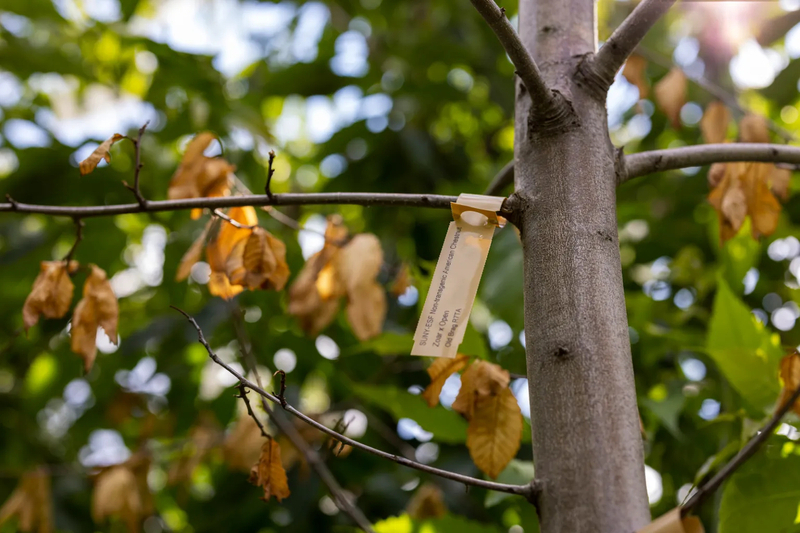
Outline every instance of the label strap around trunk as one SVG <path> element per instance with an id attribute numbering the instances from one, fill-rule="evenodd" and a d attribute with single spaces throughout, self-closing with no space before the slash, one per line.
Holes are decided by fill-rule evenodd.
<path id="1" fill-rule="evenodd" d="M 497 214 L 506 198 L 468 194 L 461 194 L 456 202 L 451 204 L 454 221 L 450 223 L 414 337 L 414 345 L 410 355 L 415 355 L 452 358 L 456 356 L 458 347 L 462 341 L 491 243 L 495 228 L 505 226 L 505 219 Z"/>

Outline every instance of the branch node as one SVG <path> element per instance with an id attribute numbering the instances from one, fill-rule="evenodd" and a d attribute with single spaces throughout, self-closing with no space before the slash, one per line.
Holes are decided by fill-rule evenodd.
<path id="1" fill-rule="evenodd" d="M 273 392 L 279 400 L 282 408 L 286 409 L 287 403 L 285 399 L 286 381 L 286 373 L 282 370 L 277 370 L 272 376 L 280 375 L 280 391 L 277 395 Z"/>
<path id="2" fill-rule="evenodd" d="M 265 192 L 269 199 L 273 201 L 273 194 L 271 191 L 271 181 L 273 177 L 275 171 L 273 167 L 274 160 L 276 155 L 274 150 L 270 150 L 269 154 L 267 178 L 265 188 Z"/>
<path id="3" fill-rule="evenodd" d="M 140 191 L 139 184 L 140 171 L 144 165 L 141 161 L 141 140 L 150 121 L 148 121 L 138 130 L 138 134 L 136 139 L 128 137 L 134 146 L 135 153 L 134 182 L 133 186 L 129 185 L 127 182 L 123 181 L 123 185 L 133 193 L 139 205 L 140 211 L 146 211 L 148 206 L 147 200 L 143 197 Z"/>
<path id="4" fill-rule="evenodd" d="M 75 242 L 66 255 L 63 260 L 68 267 L 72 259 L 77 248 L 79 243 L 83 240 L 83 233 L 84 223 L 80 217 L 76 217 L 73 219 L 76 227 L 76 235 Z"/>
<path id="5" fill-rule="evenodd" d="M 18 210 L 18 202 L 11 197 L 10 194 L 5 194 L 5 197 L 7 201 L 11 204 L 12 208 L 14 211 Z"/>

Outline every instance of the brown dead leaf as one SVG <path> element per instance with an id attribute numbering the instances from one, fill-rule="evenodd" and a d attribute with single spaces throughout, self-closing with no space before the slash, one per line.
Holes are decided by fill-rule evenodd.
<path id="1" fill-rule="evenodd" d="M 252 229 L 239 228 L 224 220 L 215 235 L 210 238 L 206 248 L 206 257 L 211 270 L 211 274 L 208 284 L 209 292 L 213 295 L 228 299 L 243 291 L 244 287 L 232 284 L 228 276 L 228 263 L 231 259 L 232 253 L 243 254 L 243 247 L 236 248 L 238 244 L 247 240 L 252 233 Z M 245 226 L 256 226 L 258 222 L 257 214 L 252 206 L 231 208 L 227 214 L 231 219 Z"/>
<path id="2" fill-rule="evenodd" d="M 484 361 L 479 360 L 472 363 L 461 376 L 461 387 L 455 401 L 452 405 L 452 409 L 458 412 L 469 421 L 472 417 L 477 396 L 496 394 L 501 390 L 508 387 L 510 380 L 509 373 L 498 365 Z"/>
<path id="3" fill-rule="evenodd" d="M 42 261 L 40 265 L 40 272 L 34 282 L 32 289 L 23 306 L 23 322 L 26 330 L 37 323 L 41 314 L 48 318 L 62 318 L 68 310 L 73 296 L 74 286 L 70 278 L 67 264 L 63 261 Z M 75 265 L 70 265 L 70 271 Z"/>
<path id="4" fill-rule="evenodd" d="M 260 289 L 281 291 L 289 278 L 289 269 L 285 259 L 286 249 L 284 243 L 262 228 L 255 227 L 248 238 L 239 242 L 231 253 L 226 264 L 226 272 L 232 284 L 241 285 L 251 290 Z"/>
<path id="5" fill-rule="evenodd" d="M 391 287 L 391 294 L 396 297 L 403 295 L 412 284 L 409 268 L 407 264 L 403 264 L 400 268 Z"/>
<path id="6" fill-rule="evenodd" d="M 115 133 L 112 137 L 106 140 L 101 144 L 84 160 L 80 162 L 79 169 L 82 176 L 84 176 L 92 172 L 97 166 L 101 160 L 105 160 L 108 164 L 111 160 L 109 152 L 112 145 L 125 137 L 121 134 Z"/>
<path id="7" fill-rule="evenodd" d="M 381 334 L 387 310 L 387 303 L 385 291 L 381 285 L 375 282 L 364 285 L 360 285 L 348 294 L 347 317 L 355 335 L 360 341 L 366 341 Z"/>
<path id="8" fill-rule="evenodd" d="M 102 327 L 111 342 L 117 344 L 117 329 L 119 313 L 118 302 L 104 271 L 95 265 L 90 265 L 91 271 L 84 285 L 83 292 L 83 297 L 76 307 L 71 322 L 71 350 L 83 358 L 86 372 L 90 371 L 96 356 L 96 340 L 98 327 Z"/>
<path id="9" fill-rule="evenodd" d="M 50 478 L 44 468 L 38 468 L 23 474 L 18 485 L 0 509 L 0 527 L 16 516 L 18 530 L 27 533 L 33 532 L 38 533 L 52 533 L 54 529 Z"/>
<path id="10" fill-rule="evenodd" d="M 426 388 L 421 395 L 426 401 L 431 408 L 438 404 L 440 395 L 445 382 L 451 375 L 463 369 L 469 361 L 469 357 L 459 353 L 455 358 L 451 359 L 447 358 L 436 358 L 432 364 L 428 367 L 427 371 L 431 379 L 431 383 Z"/>
<path id="11" fill-rule="evenodd" d="M 727 163 L 721 163 L 717 162 L 719 163 L 714 163 L 710 166 L 707 177 L 709 185 L 712 188 L 717 187 L 720 183 L 725 175 Z"/>
<path id="12" fill-rule="evenodd" d="M 447 508 L 444 501 L 442 490 L 437 486 L 431 483 L 425 483 L 418 489 L 410 500 L 406 507 L 406 511 L 414 520 L 423 520 L 435 518 L 439 518 L 447 514 Z"/>
<path id="13" fill-rule="evenodd" d="M 279 443 L 270 437 L 268 437 L 261 450 L 261 455 L 256 464 L 252 468 L 248 482 L 261 487 L 264 491 L 263 501 L 269 501 L 274 496 L 279 502 L 290 495 L 286 473 L 282 465 L 280 449 Z"/>
<path id="14" fill-rule="evenodd" d="M 628 82 L 636 86 L 639 91 L 639 98 L 643 99 L 647 97 L 649 93 L 649 84 L 645 73 L 647 64 L 647 62 L 643 57 L 636 55 L 631 55 L 625 63 L 622 73 Z"/>
<path id="15" fill-rule="evenodd" d="M 789 196 L 789 187 L 793 170 L 786 168 L 778 167 L 773 165 L 773 167 L 769 177 L 769 186 L 774 195 L 784 202 L 788 200 Z"/>
<path id="16" fill-rule="evenodd" d="M 383 262 L 383 253 L 380 241 L 374 234 L 360 234 L 353 237 L 349 243 L 340 250 L 333 260 L 335 270 L 345 289 L 349 293 L 355 292 L 362 286 L 370 283 L 378 276 Z"/>
<path id="17" fill-rule="evenodd" d="M 104 470 L 97 476 L 93 493 L 91 511 L 93 520 L 98 524 L 109 518 L 118 518 L 124 522 L 129 532 L 136 533 L 140 530 L 140 526 L 144 513 L 143 503 L 139 490 L 137 479 L 132 470 L 125 463 Z"/>
<path id="18" fill-rule="evenodd" d="M 681 520 L 684 531 L 684 533 L 704 533 L 705 531 L 701 521 L 697 516 L 687 516 Z"/>
<path id="19" fill-rule="evenodd" d="M 726 106 L 720 101 L 713 101 L 706 107 L 699 125 L 705 143 L 722 143 L 726 139 L 728 127 L 731 117 L 730 112 Z"/>
<path id="20" fill-rule="evenodd" d="M 201 132 L 188 145 L 180 165 L 171 179 L 168 190 L 168 199 L 179 199 L 203 197 L 217 197 L 229 195 L 231 180 L 235 167 L 220 157 L 206 157 L 203 152 L 217 136 L 209 132 Z M 202 214 L 202 209 L 193 209 L 191 215 L 194 220 Z"/>
<path id="21" fill-rule="evenodd" d="M 472 417 L 469 423 L 467 431 L 467 446 L 476 466 L 494 480 L 500 473 L 515 456 L 520 447 L 523 425 L 522 414 L 516 399 L 510 389 L 506 387 L 494 394 L 483 395 L 477 393 Z"/>
<path id="22" fill-rule="evenodd" d="M 681 109 L 686 102 L 687 92 L 687 78 L 681 69 L 675 67 L 654 86 L 654 96 L 657 104 L 665 114 L 669 120 L 674 129 L 678 129 L 681 127 L 680 114 Z"/>
<path id="23" fill-rule="evenodd" d="M 783 407 L 798 387 L 800 387 L 800 354 L 797 350 L 781 359 L 780 368 L 780 379 L 782 383 L 782 388 L 780 396 L 776 406 L 776 411 Z M 792 408 L 794 412 L 800 415 L 800 401 L 796 401 Z"/>
<path id="24" fill-rule="evenodd" d="M 770 143 L 769 129 L 768 124 L 765 118 L 759 115 L 752 113 L 748 113 L 740 120 L 739 127 L 739 137 L 741 142 L 750 143 Z"/>
<path id="25" fill-rule="evenodd" d="M 175 277 L 175 281 L 182 281 L 188 278 L 192 268 L 196 263 L 200 261 L 211 228 L 215 221 L 212 218 L 206 225 L 203 231 L 181 258 Z"/>
<path id="26" fill-rule="evenodd" d="M 743 177 L 743 185 L 748 204 L 748 210 L 752 223 L 752 233 L 754 238 L 771 235 L 777 228 L 781 209 L 781 205 L 770 189 L 769 180 L 774 165 L 769 163 L 746 163 L 747 169 Z"/>
<path id="27" fill-rule="evenodd" d="M 245 472 L 249 472 L 253 464 L 257 461 L 260 454 L 263 440 L 260 429 L 251 416 L 241 415 L 237 421 L 233 429 L 226 437 L 222 447 L 223 457 L 225 461 L 230 469 Z"/>

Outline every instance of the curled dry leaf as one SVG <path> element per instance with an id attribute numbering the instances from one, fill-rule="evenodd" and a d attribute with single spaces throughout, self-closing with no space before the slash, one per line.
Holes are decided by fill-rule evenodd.
<path id="1" fill-rule="evenodd" d="M 134 533 L 140 531 L 140 524 L 144 514 L 144 507 L 139 488 L 138 482 L 135 474 L 125 463 L 104 470 L 97 476 L 92 497 L 91 511 L 93 520 L 98 523 L 113 517 L 123 521 L 129 532 Z"/>
<path id="2" fill-rule="evenodd" d="M 769 177 L 769 186 L 774 195 L 784 202 L 788 200 L 789 194 L 789 187 L 792 174 L 791 169 L 774 166 Z"/>
<path id="3" fill-rule="evenodd" d="M 768 124 L 765 118 L 759 115 L 752 113 L 748 113 L 740 120 L 739 127 L 739 137 L 741 142 L 750 143 L 770 143 L 769 129 Z"/>
<path id="4" fill-rule="evenodd" d="M 521 412 L 515 397 L 508 387 L 510 379 L 509 373 L 497 365 L 483 361 L 475 361 L 463 374 L 461 388 L 452 408 L 464 416 L 469 422 L 467 432 L 467 446 L 476 466 L 492 478 L 496 478 L 518 451 L 521 442 L 523 422 Z"/>
<path id="5" fill-rule="evenodd" d="M 52 502 L 50 478 L 44 468 L 39 468 L 23 474 L 18 485 L 0 509 L 0 526 L 16 517 L 18 530 L 29 533 L 50 533 L 54 531 Z"/>
<path id="6" fill-rule="evenodd" d="M 431 408 L 438 404 L 440 395 L 445 382 L 451 375 L 463 369 L 469 361 L 469 357 L 459 353 L 455 358 L 451 359 L 447 358 L 436 358 L 432 364 L 428 367 L 427 371 L 431 379 L 431 383 L 426 388 L 421 395 L 426 401 Z"/>
<path id="7" fill-rule="evenodd" d="M 229 222 L 225 221 L 219 225 L 218 230 L 210 239 L 206 248 L 206 257 L 212 272 L 208 284 L 209 291 L 212 295 L 219 296 L 225 299 L 230 299 L 244 290 L 242 286 L 232 284 L 227 274 L 230 257 L 234 250 L 243 251 L 237 245 L 247 240 L 252 233 L 251 229 L 238 228 Z M 255 226 L 259 222 L 254 208 L 250 206 L 232 208 L 228 213 L 228 217 L 244 226 Z"/>
<path id="8" fill-rule="evenodd" d="M 649 84 L 645 74 L 647 62 L 643 57 L 636 55 L 631 55 L 625 62 L 622 73 L 628 82 L 636 86 L 639 91 L 639 98 L 643 99 L 647 97 L 649 93 Z"/>
<path id="9" fill-rule="evenodd" d="M 84 160 L 80 162 L 79 169 L 82 176 L 89 174 L 95 169 L 101 160 L 105 160 L 107 163 L 111 161 L 109 152 L 112 145 L 120 140 L 125 138 L 122 134 L 115 133 L 112 137 L 106 140 L 101 144 Z"/>
<path id="10" fill-rule="evenodd" d="M 217 136 L 209 132 L 202 132 L 193 138 L 187 147 L 180 165 L 171 179 L 168 190 L 168 199 L 179 199 L 203 197 L 215 197 L 226 196 L 230 191 L 232 173 L 235 171 L 235 167 L 223 159 L 218 157 L 211 158 L 204 155 L 204 151 Z M 202 214 L 202 209 L 193 209 L 192 218 L 197 219 Z"/>
<path id="11" fill-rule="evenodd" d="M 252 467 L 249 479 L 249 482 L 262 488 L 264 492 L 262 499 L 268 502 L 273 495 L 279 502 L 290 495 L 286 473 L 282 465 L 281 458 L 280 447 L 277 441 L 269 436 L 261 449 L 261 455 L 256 464 Z"/>
<path id="12" fill-rule="evenodd" d="M 706 108 L 700 122 L 700 128 L 703 139 L 705 143 L 721 143 L 725 141 L 729 124 L 731 119 L 730 111 L 721 101 L 712 101 Z"/>
<path id="13" fill-rule="evenodd" d="M 380 241 L 374 234 L 360 234 L 353 237 L 349 243 L 340 250 L 333 259 L 334 269 L 348 294 L 352 293 L 362 286 L 368 284 L 378 276 L 383 262 L 383 253 Z"/>
<path id="14" fill-rule="evenodd" d="M 286 248 L 284 243 L 262 228 L 256 226 L 247 239 L 240 241 L 232 251 L 226 263 L 226 272 L 232 284 L 241 285 L 251 290 L 257 289 L 282 290 L 289 278 L 289 270 L 286 260 Z"/>
<path id="15" fill-rule="evenodd" d="M 431 483 L 424 483 L 416 492 L 409 502 L 406 508 L 407 513 L 415 520 L 423 520 L 442 517 L 447 513 L 447 508 L 444 501 L 442 490 L 437 486 Z"/>
<path id="16" fill-rule="evenodd" d="M 385 292 L 381 285 L 374 281 L 365 285 L 360 285 L 348 293 L 347 316 L 354 333 L 359 340 L 364 341 L 380 335 L 387 312 L 387 302 Z"/>
<path id="17" fill-rule="evenodd" d="M 102 327 L 111 342 L 117 344 L 117 330 L 119 311 L 117 299 L 104 271 L 95 265 L 90 265 L 91 271 L 84 285 L 83 292 L 83 297 L 76 307 L 73 316 L 70 330 L 72 351 L 83 358 L 86 372 L 90 371 L 96 356 L 96 340 L 98 327 Z"/>
<path id="18" fill-rule="evenodd" d="M 175 279 L 177 281 L 182 281 L 188 278 L 192 268 L 196 263 L 200 261 L 210 230 L 216 219 L 211 219 L 206 225 L 200 236 L 196 239 L 182 257 L 178 266 Z"/>
<path id="19" fill-rule="evenodd" d="M 687 94 L 687 78 L 681 69 L 675 67 L 654 86 L 654 93 L 655 99 L 658 105 L 665 114 L 674 128 L 677 129 L 681 127 L 680 116 L 680 110 L 686 102 Z"/>
<path id="20" fill-rule="evenodd" d="M 42 261 L 40 265 L 40 272 L 34 282 L 32 289 L 23 306 L 23 321 L 25 329 L 28 329 L 37 323 L 41 314 L 48 318 L 62 318 L 68 310 L 73 296 L 74 286 L 68 274 L 77 267 L 77 263 L 72 262 L 69 266 L 63 261 Z"/>
<path id="21" fill-rule="evenodd" d="M 786 356 L 781 360 L 780 369 L 780 379 L 783 385 L 779 399 L 776 406 L 776 411 L 783 407 L 800 385 L 800 352 L 796 351 Z M 792 406 L 792 410 L 800 416 L 800 400 Z"/>

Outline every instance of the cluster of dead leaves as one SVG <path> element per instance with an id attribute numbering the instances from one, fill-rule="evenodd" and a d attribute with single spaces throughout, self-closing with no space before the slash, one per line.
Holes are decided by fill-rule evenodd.
<path id="1" fill-rule="evenodd" d="M 322 250 L 310 257 L 289 290 L 289 313 L 298 318 L 303 329 L 311 335 L 317 335 L 332 322 L 338 311 L 340 299 L 344 297 L 347 301 L 347 317 L 356 337 L 363 341 L 380 335 L 387 310 L 386 296 L 383 288 L 376 280 L 383 263 L 383 253 L 379 239 L 374 234 L 358 234 L 345 244 L 348 233 L 339 216 L 331 216 L 325 232 L 326 242 Z"/>
<path id="2" fill-rule="evenodd" d="M 785 201 L 788 197 L 788 189 L 792 170 L 778 167 L 772 163 L 736 162 L 734 163 L 714 163 L 709 170 L 708 179 L 711 190 L 708 199 L 718 214 L 720 226 L 720 239 L 723 243 L 736 235 L 745 221 L 745 217 L 750 217 L 752 234 L 754 238 L 771 235 L 776 230 L 781 209 L 780 199 Z M 725 140 L 731 116 L 720 102 L 714 102 L 707 107 L 701 125 L 701 131 L 706 142 L 721 142 Z M 752 114 L 746 114 L 739 123 L 739 141 L 749 143 L 770 143 L 768 126 L 765 118 Z"/>
<path id="3" fill-rule="evenodd" d="M 17 520 L 17 526 L 19 530 L 24 532 L 49 533 L 54 532 L 50 477 L 44 468 L 38 468 L 23 474 L 18 485 L 6 502 L 0 508 L 0 527 L 15 517 Z"/>
<path id="4" fill-rule="evenodd" d="M 449 376 L 456 372 L 466 368 L 461 377 L 461 389 L 451 408 L 466 418 L 469 423 L 467 433 L 467 446 L 474 462 L 478 468 L 491 477 L 495 479 L 515 456 L 520 446 L 523 427 L 522 415 L 515 397 L 508 387 L 510 379 L 509 373 L 496 364 L 478 360 L 469 365 L 469 356 L 460 354 L 454 359 L 439 358 L 435 360 L 428 369 L 431 382 L 422 395 L 430 407 L 436 406 L 444 383 Z"/>
<path id="5" fill-rule="evenodd" d="M 220 157 L 206 157 L 204 153 L 216 136 L 209 132 L 201 132 L 193 138 L 188 145 L 181 162 L 170 182 L 167 195 L 169 199 L 183 199 L 205 197 L 219 197 L 226 196 L 230 193 L 235 167 Z M 194 220 L 202 215 L 202 209 L 193 209 L 191 215 Z"/>
<path id="6" fill-rule="evenodd" d="M 154 510 L 153 500 L 147 484 L 147 477 L 151 462 L 147 454 L 137 453 L 124 463 L 105 468 L 98 473 L 95 478 L 91 506 L 92 519 L 98 524 L 109 519 L 118 519 L 123 522 L 130 533 L 138 533 L 143 519 L 153 514 Z"/>
<path id="7" fill-rule="evenodd" d="M 98 327 L 102 327 L 112 343 L 117 344 L 117 328 L 119 311 L 117 299 L 107 278 L 105 271 L 95 265 L 89 265 L 90 273 L 85 281 L 82 298 L 76 306 L 71 323 L 71 350 L 83 358 L 86 371 L 90 371 L 97 353 L 96 342 Z M 26 330 L 36 324 L 42 315 L 48 318 L 61 318 L 68 312 L 75 288 L 70 277 L 78 268 L 78 263 L 74 261 L 42 261 L 40 267 L 40 271 L 23 306 L 23 322 Z"/>
<path id="8" fill-rule="evenodd" d="M 672 126 L 677 129 L 681 127 L 680 116 L 680 111 L 687 101 L 687 88 L 688 80 L 685 74 L 681 69 L 674 67 L 654 86 L 653 91 L 655 100 L 658 106 L 662 110 Z M 649 84 L 646 74 L 647 61 L 643 57 L 636 55 L 631 55 L 625 63 L 622 73 L 626 80 L 638 88 L 640 100 L 649 96 Z"/>
<path id="9" fill-rule="evenodd" d="M 256 211 L 252 206 L 231 208 L 227 215 L 238 227 L 229 221 L 210 221 L 204 231 L 187 251 L 181 260 L 176 275 L 176 280 L 180 281 L 187 278 L 193 265 L 199 261 L 204 250 L 211 272 L 208 284 L 209 292 L 228 300 L 246 289 L 253 290 L 260 289 L 281 291 L 285 285 L 290 274 L 286 259 L 286 248 L 284 243 L 259 226 Z"/>

